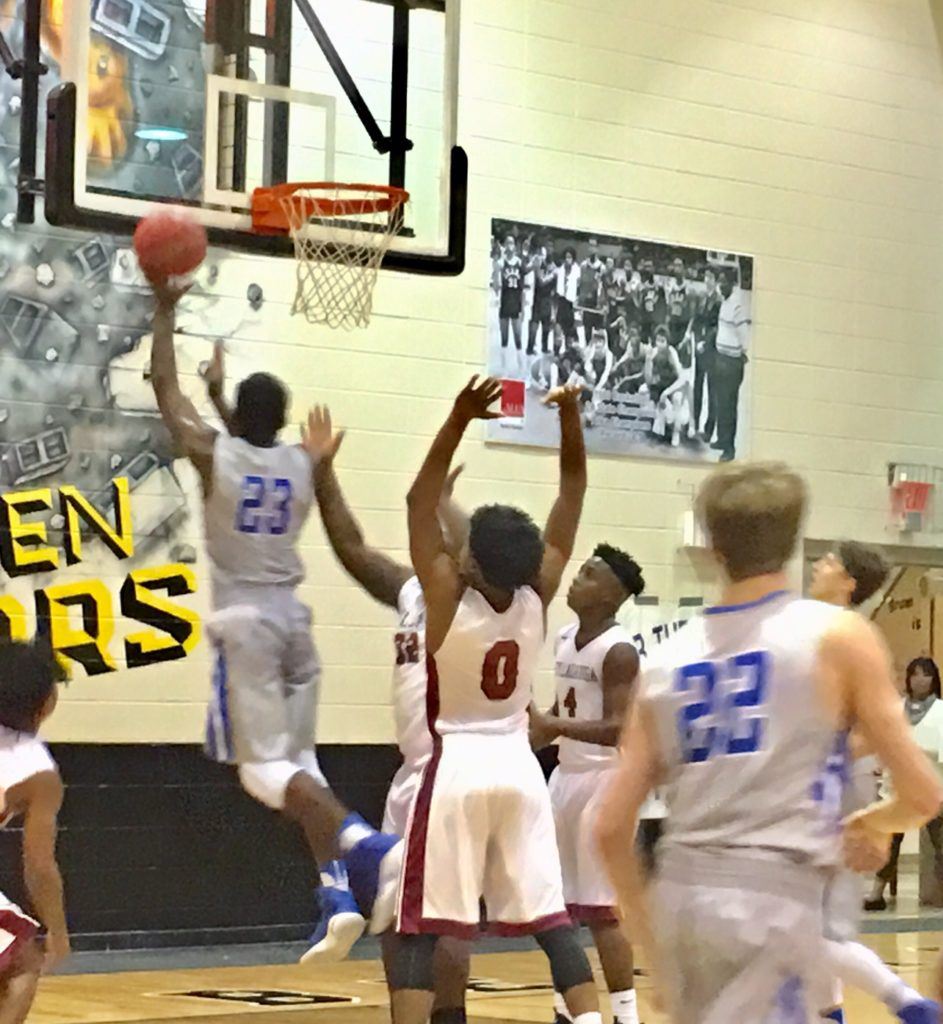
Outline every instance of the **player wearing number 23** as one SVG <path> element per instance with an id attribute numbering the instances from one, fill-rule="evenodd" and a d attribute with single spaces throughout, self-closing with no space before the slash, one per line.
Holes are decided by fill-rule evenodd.
<path id="1" fill-rule="evenodd" d="M 525 512 L 502 504 L 480 507 L 471 515 L 468 540 L 458 561 L 446 549 L 437 515 L 439 497 L 455 451 L 470 421 L 497 415 L 488 410 L 500 394 L 500 383 L 490 378 L 479 384 L 473 378 L 455 401 L 452 412 L 438 434 L 407 497 L 410 550 L 426 606 L 427 715 L 434 748 L 410 815 L 398 919 L 402 940 L 402 971 L 392 971 L 393 1019 L 397 1024 L 422 1024 L 431 1008 L 431 935 L 474 936 L 480 921 L 479 899 L 484 898 L 490 926 L 505 934 L 536 934 L 553 962 L 563 942 L 569 967 L 585 963 L 585 956 L 568 931 L 552 812 L 545 782 L 528 740 L 528 707 L 545 632 L 545 608 L 556 592 L 574 542 L 586 484 L 585 455 L 576 389 L 560 389 L 547 395 L 548 403 L 559 405 L 561 430 L 560 490 L 543 535 Z M 417 992 L 428 994 L 428 1004 L 417 1005 Z M 587 986 L 592 977 L 588 970 L 577 981 Z M 592 992 L 587 1008 L 591 1013 L 597 1003 Z"/>

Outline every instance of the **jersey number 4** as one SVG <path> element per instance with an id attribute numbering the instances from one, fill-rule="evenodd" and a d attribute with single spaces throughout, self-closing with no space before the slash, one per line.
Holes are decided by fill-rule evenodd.
<path id="1" fill-rule="evenodd" d="M 488 652 L 483 660 L 481 687 L 482 691 L 489 700 L 496 701 L 504 700 L 510 697 L 516 689 L 518 677 L 519 647 L 515 641 L 506 640 L 497 642 Z"/>
<path id="2" fill-rule="evenodd" d="M 675 690 L 688 697 L 676 713 L 682 757 L 686 763 L 701 763 L 713 758 L 755 753 L 764 746 L 768 718 L 766 705 L 769 657 L 767 651 L 755 651 L 737 655 L 722 661 L 705 661 L 687 665 L 680 669 L 675 676 Z"/>
<path id="3" fill-rule="evenodd" d="M 289 529 L 291 514 L 292 485 L 290 480 L 285 478 L 271 478 L 247 474 L 243 479 L 241 497 L 236 510 L 235 527 L 238 532 L 253 534 L 282 535 Z"/>

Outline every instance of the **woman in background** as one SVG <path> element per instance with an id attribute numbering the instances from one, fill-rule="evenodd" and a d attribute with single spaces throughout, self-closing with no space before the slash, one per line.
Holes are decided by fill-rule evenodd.
<path id="1" fill-rule="evenodd" d="M 936 764 L 942 775 L 941 752 L 943 745 L 943 705 L 940 673 L 936 663 L 931 657 L 917 657 L 908 664 L 905 675 L 905 708 L 918 744 Z M 921 905 L 943 906 L 943 815 L 939 815 L 924 826 L 920 836 L 920 864 L 919 897 Z M 871 894 L 864 904 L 865 909 L 870 911 L 885 910 L 887 905 L 883 894 L 888 882 L 895 877 L 903 835 L 894 835 L 888 862 L 877 874 Z"/>

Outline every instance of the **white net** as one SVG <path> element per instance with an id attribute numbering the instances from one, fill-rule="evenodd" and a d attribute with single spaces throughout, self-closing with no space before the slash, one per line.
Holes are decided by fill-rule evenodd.
<path id="1" fill-rule="evenodd" d="M 297 263 L 297 289 L 292 312 L 304 314 L 308 322 L 347 329 L 366 326 L 370 319 L 377 272 L 401 221 L 401 211 L 408 195 L 396 190 L 375 191 L 348 185 L 319 185 L 315 187 L 300 187 L 280 199 L 293 241 Z"/>

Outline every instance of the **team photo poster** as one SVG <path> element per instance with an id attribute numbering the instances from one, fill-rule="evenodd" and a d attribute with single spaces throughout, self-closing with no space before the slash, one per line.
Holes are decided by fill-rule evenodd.
<path id="1" fill-rule="evenodd" d="M 488 373 L 503 380 L 502 417 L 487 423 L 487 441 L 550 447 L 558 446 L 556 414 L 541 403 L 549 389 L 568 382 L 580 384 L 586 443 L 589 452 L 703 461 L 728 461 L 748 455 L 751 411 L 752 305 L 753 259 L 749 256 L 501 219 L 492 219 L 488 323 Z"/>

